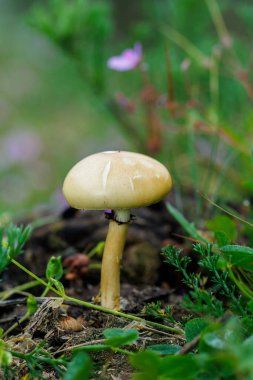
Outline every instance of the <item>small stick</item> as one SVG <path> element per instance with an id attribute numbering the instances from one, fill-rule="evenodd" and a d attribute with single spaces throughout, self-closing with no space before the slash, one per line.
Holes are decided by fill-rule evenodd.
<path id="1" fill-rule="evenodd" d="M 26 304 L 27 300 L 27 298 L 20 298 L 16 299 L 0 301 L 0 308 L 22 305 Z M 72 301 L 64 300 L 63 299 L 63 304 L 69 305 L 72 306 L 79 307 L 81 306 Z M 37 303 L 42 304 L 48 297 L 39 297 L 37 298 L 36 299 Z M 53 298 L 54 297 L 49 297 L 51 298 Z"/>
<path id="2" fill-rule="evenodd" d="M 185 344 L 180 351 L 176 352 L 175 356 L 176 355 L 183 355 L 192 351 L 198 344 L 200 340 L 200 335 L 197 335 L 193 340 Z"/>
<path id="3" fill-rule="evenodd" d="M 65 352 L 70 350 L 86 346 L 97 344 L 101 344 L 105 343 L 106 339 L 99 339 L 95 340 L 92 340 L 88 342 L 81 343 L 76 345 L 67 347 L 62 349 L 57 350 L 54 354 L 55 355 L 59 353 Z"/>

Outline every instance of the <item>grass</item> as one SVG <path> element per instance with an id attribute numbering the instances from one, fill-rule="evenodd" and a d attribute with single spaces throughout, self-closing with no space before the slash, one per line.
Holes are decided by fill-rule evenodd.
<path id="1" fill-rule="evenodd" d="M 25 13 L 13 13 L 6 7 L 0 11 L 2 44 L 0 48 L 2 57 L 0 65 L 2 78 L 0 82 L 1 102 L 1 142 L 10 132 L 30 131 L 35 132 L 41 140 L 42 151 L 38 158 L 38 162 L 25 165 L 19 163 L 9 165 L 6 156 L 2 153 L 0 172 L 1 195 L 0 200 L 0 212 L 7 211 L 14 213 L 24 212 L 39 204 L 58 206 L 54 195 L 62 186 L 63 179 L 69 169 L 75 162 L 94 151 L 111 149 L 115 149 L 126 145 L 118 130 L 114 120 L 103 108 L 99 101 L 80 78 L 79 74 L 74 64 L 57 48 L 26 24 L 25 19 Z"/>
<path id="2" fill-rule="evenodd" d="M 102 150 L 123 149 L 147 151 L 147 108 L 142 96 L 144 87 L 143 78 L 137 70 L 123 73 L 110 71 L 106 67 L 106 58 L 116 54 L 139 39 L 143 44 L 144 62 L 148 64 L 149 82 L 162 100 L 169 91 L 167 76 L 171 75 L 173 85 L 174 99 L 178 107 L 176 116 L 164 106 L 155 106 L 155 115 L 163 129 L 162 143 L 159 152 L 150 152 L 167 165 L 173 177 L 179 205 L 183 203 L 178 189 L 194 189 L 194 198 L 198 203 L 194 217 L 198 218 L 202 211 L 202 202 L 198 200 L 198 192 L 213 196 L 218 199 L 238 200 L 252 194 L 253 185 L 252 176 L 253 169 L 250 159 L 253 117 L 250 98 L 251 78 L 239 80 L 236 76 L 240 70 L 250 68 L 249 36 L 251 23 L 241 2 L 235 4 L 239 15 L 235 20 L 235 31 L 228 16 L 236 11 L 225 2 L 222 6 L 224 21 L 214 0 L 202 2 L 200 8 L 197 0 L 192 0 L 176 6 L 168 3 L 152 8 L 151 2 L 147 4 L 145 26 L 143 30 L 138 23 L 129 29 L 129 35 L 117 41 L 114 35 L 110 35 L 104 44 L 103 59 L 96 59 L 95 39 L 100 17 L 99 8 L 92 8 L 88 2 L 87 9 L 97 13 L 89 27 L 89 34 L 83 34 L 77 49 L 73 53 L 63 38 L 56 43 L 54 38 L 39 32 L 40 26 L 30 27 L 26 22 L 30 9 L 25 2 L 21 11 L 6 2 L 2 5 L 1 18 L 2 51 L 1 70 L 3 76 L 0 86 L 2 101 L 1 139 L 3 145 L 7 134 L 19 131 L 32 131 L 39 135 L 42 147 L 35 161 L 27 165 L 20 163 L 10 164 L 3 149 L 3 162 L 0 168 L 1 194 L 0 210 L 15 213 L 26 212 L 38 204 L 51 207 L 59 207 L 59 194 L 65 174 L 75 162 L 91 153 Z M 131 114 L 120 111 L 132 126 L 131 132 L 107 110 L 107 102 L 120 91 L 135 105 L 136 111 Z M 230 32 L 235 45 L 216 56 L 221 48 L 222 35 Z M 104 87 L 100 92 L 93 86 L 97 68 L 103 72 Z M 182 72 L 181 63 L 188 58 L 190 63 L 188 70 Z M 135 133 L 139 133 L 143 145 L 137 148 Z M 202 63 L 206 58 L 216 63 L 209 68 Z M 189 23 L 198 25 L 197 29 L 189 30 Z M 64 5 L 61 5 L 59 15 L 59 20 L 64 11 Z M 151 32 L 152 24 L 157 32 L 156 37 Z M 196 12 L 188 17 L 190 8 Z M 200 32 L 206 37 L 200 39 Z M 113 30 L 115 24 L 107 28 Z M 114 19 L 106 22 L 113 24 Z M 170 58 L 171 66 L 167 65 Z"/>

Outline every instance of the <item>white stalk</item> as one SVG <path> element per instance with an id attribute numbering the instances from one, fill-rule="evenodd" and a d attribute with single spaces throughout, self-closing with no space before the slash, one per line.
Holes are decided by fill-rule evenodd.
<path id="1" fill-rule="evenodd" d="M 101 272 L 101 305 L 104 307 L 115 310 L 120 310 L 120 266 L 128 229 L 128 225 L 130 220 L 130 210 L 114 210 L 114 220 L 109 220 L 109 227 L 104 249 Z"/>

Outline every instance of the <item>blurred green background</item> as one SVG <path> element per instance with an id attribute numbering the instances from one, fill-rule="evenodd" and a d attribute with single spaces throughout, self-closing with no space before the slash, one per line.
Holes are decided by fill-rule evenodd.
<path id="1" fill-rule="evenodd" d="M 253 86 L 252 69 L 253 1 L 233 0 L 146 0 L 125 2 L 121 0 L 50 0 L 46 1 L 0 0 L 0 212 L 27 213 L 35 207 L 44 207 L 60 210 L 64 205 L 61 193 L 62 182 L 69 169 L 80 159 L 92 153 L 104 150 L 124 149 L 144 152 L 155 156 L 170 168 L 175 184 L 175 192 L 179 205 L 183 203 L 182 192 L 193 192 L 196 199 L 198 192 L 220 199 L 241 201 L 251 198 L 253 190 L 251 150 L 253 138 Z M 124 49 L 133 47 L 136 42 L 141 42 L 143 50 L 142 70 L 136 69 L 121 73 L 107 68 L 107 58 L 120 54 Z"/>

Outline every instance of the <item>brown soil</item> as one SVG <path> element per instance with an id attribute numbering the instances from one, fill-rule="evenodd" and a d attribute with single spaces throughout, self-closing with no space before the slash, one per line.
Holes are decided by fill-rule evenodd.
<path id="1" fill-rule="evenodd" d="M 130 226 L 122 264 L 122 287 L 121 291 L 124 308 L 124 312 L 140 316 L 145 304 L 159 300 L 165 305 L 172 304 L 179 304 L 180 296 L 176 296 L 175 289 L 182 291 L 178 275 L 163 263 L 160 253 L 163 246 L 169 244 L 179 245 L 187 251 L 190 247 L 175 235 L 182 233 L 180 227 L 170 216 L 162 202 L 154 206 L 134 211 L 136 218 Z M 62 281 L 66 292 L 70 296 L 89 301 L 99 293 L 99 269 L 91 269 L 101 262 L 97 255 L 90 260 L 84 259 L 89 251 L 99 242 L 105 239 L 108 221 L 104 217 L 102 213 L 92 211 L 82 212 L 68 209 L 52 223 L 42 226 L 34 231 L 23 256 L 20 260 L 28 268 L 40 277 L 44 276 L 46 265 L 51 256 L 61 255 L 66 266 L 66 272 Z M 94 343 L 103 339 L 103 330 L 108 327 L 137 328 L 140 332 L 140 338 L 135 346 L 129 348 L 135 350 L 159 343 L 167 343 L 184 344 L 183 338 L 124 319 L 96 311 L 67 304 L 59 304 L 50 297 L 47 301 L 41 300 L 41 305 L 37 312 L 31 317 L 26 326 L 19 326 L 7 340 L 8 344 L 16 350 L 28 352 L 44 339 L 46 343 L 45 348 L 57 356 L 61 351 L 71 355 L 71 350 L 75 345 Z M 132 370 L 125 355 L 104 351 L 91 354 L 94 363 L 93 378 L 100 379 L 123 380 L 130 379 Z M 23 294 L 14 294 L 11 299 L 0 302 L 0 324 L 5 330 L 25 313 L 25 298 Z M 2 291 L 32 280 L 13 265 L 4 274 L 4 280 L 1 284 Z M 23 361 L 15 360 L 14 364 L 19 370 L 19 379 L 28 371 Z M 177 321 L 185 317 L 185 312 L 175 305 L 174 317 Z M 36 287 L 28 291 L 39 297 L 44 289 L 40 287 Z M 49 368 L 44 375 L 50 379 L 58 378 Z M 76 266 L 72 262 L 82 263 Z"/>

